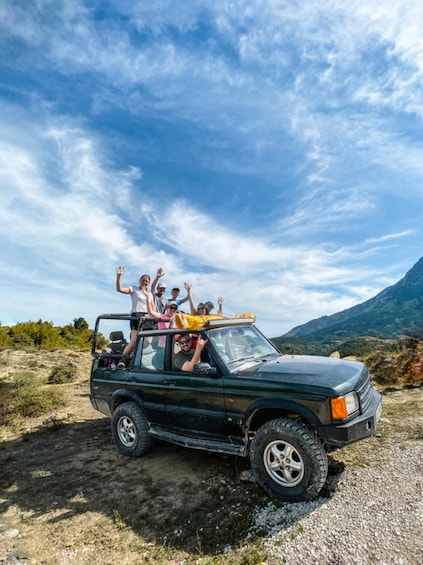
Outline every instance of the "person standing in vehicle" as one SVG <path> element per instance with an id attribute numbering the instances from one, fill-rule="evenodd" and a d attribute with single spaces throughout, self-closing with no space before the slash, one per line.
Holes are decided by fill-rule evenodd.
<path id="1" fill-rule="evenodd" d="M 154 298 L 155 310 L 161 314 L 165 314 L 167 309 L 168 300 L 165 296 L 166 288 L 166 284 L 163 282 L 158 282 L 161 277 L 165 274 L 164 270 L 160 267 L 157 271 L 156 277 L 153 281 L 151 288 Z M 155 290 L 157 285 L 157 291 Z"/>
<path id="2" fill-rule="evenodd" d="M 223 311 L 222 309 L 223 305 L 223 301 L 224 301 L 222 297 L 218 297 L 217 301 L 219 306 L 218 311 L 216 315 L 218 316 L 222 316 L 223 318 Z M 214 309 L 214 306 L 212 302 L 211 301 L 207 301 L 206 303 L 205 301 L 205 306 L 206 306 L 208 310 L 208 314 L 212 314 L 212 310 Z"/>
<path id="3" fill-rule="evenodd" d="M 152 293 L 147 289 L 150 282 L 150 276 L 146 274 L 142 275 L 139 280 L 139 286 L 136 288 L 131 286 L 127 287 L 123 287 L 121 283 L 121 278 L 125 271 L 124 266 L 118 266 L 116 270 L 116 288 L 117 292 L 130 295 L 132 304 L 131 311 L 131 316 L 134 318 L 130 320 L 130 328 L 131 330 L 130 341 L 123 351 L 123 355 L 129 355 L 134 349 L 138 333 L 139 326 L 141 318 L 142 318 L 148 314 L 148 301 L 151 300 L 154 304 Z"/>
<path id="4" fill-rule="evenodd" d="M 177 303 L 172 301 L 168 303 L 168 305 L 165 314 L 160 313 L 154 310 L 153 305 L 151 301 L 147 302 L 148 308 L 148 312 L 149 316 L 158 320 L 158 329 L 165 329 L 175 327 L 174 322 L 174 317 L 177 310 Z M 166 342 L 166 336 L 159 336 L 158 343 L 158 347 L 164 347 Z"/>
<path id="5" fill-rule="evenodd" d="M 183 298 L 181 299 L 179 298 L 180 290 L 178 287 L 175 287 L 171 289 L 171 298 L 167 298 L 169 302 L 176 302 L 176 303 L 178 307 L 189 300 L 188 294 Z"/>
<path id="6" fill-rule="evenodd" d="M 164 282 L 160 282 L 157 287 L 157 291 L 154 295 L 154 299 L 155 307 L 156 311 L 163 314 L 166 312 L 168 304 L 168 300 L 165 296 L 166 289 L 166 285 Z"/>
<path id="7" fill-rule="evenodd" d="M 197 307 L 195 307 L 194 298 L 193 300 L 192 291 L 192 285 L 188 283 L 184 283 L 184 286 L 187 292 L 187 294 L 189 301 L 191 313 L 191 315 L 200 315 L 204 316 L 208 314 L 208 309 L 206 305 L 204 303 L 200 302 Z"/>
<path id="8" fill-rule="evenodd" d="M 184 283 L 185 288 L 187 291 L 187 295 L 190 303 L 191 315 L 196 315 L 203 316 L 210 315 L 214 307 L 213 303 L 210 301 L 204 302 L 200 302 L 195 308 L 195 303 L 192 294 L 192 285 L 188 283 Z M 219 306 L 217 316 L 223 316 L 222 305 L 223 307 L 223 298 L 219 297 L 217 301 Z"/>

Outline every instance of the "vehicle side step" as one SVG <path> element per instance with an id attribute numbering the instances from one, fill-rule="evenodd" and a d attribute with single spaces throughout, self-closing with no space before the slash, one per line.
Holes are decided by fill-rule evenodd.
<path id="1" fill-rule="evenodd" d="M 245 445 L 237 444 L 201 437 L 195 437 L 179 434 L 165 430 L 159 427 L 151 426 L 149 430 L 150 434 L 158 439 L 185 447 L 210 451 L 243 456 L 247 456 L 247 450 Z"/>

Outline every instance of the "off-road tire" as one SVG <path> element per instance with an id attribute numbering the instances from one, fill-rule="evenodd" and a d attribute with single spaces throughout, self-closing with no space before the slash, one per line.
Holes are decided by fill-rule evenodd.
<path id="1" fill-rule="evenodd" d="M 138 457 L 146 453 L 152 447 L 153 439 L 148 432 L 148 424 L 144 415 L 135 402 L 125 402 L 117 407 L 113 414 L 111 422 L 112 433 L 113 439 L 119 451 L 126 456 Z"/>
<path id="2" fill-rule="evenodd" d="M 252 467 L 256 474 L 260 484 L 270 495 L 278 498 L 283 501 L 298 501 L 311 500 L 317 496 L 325 483 L 328 471 L 328 460 L 323 445 L 307 427 L 289 418 L 281 418 L 267 422 L 256 433 L 250 447 L 250 458 Z"/>

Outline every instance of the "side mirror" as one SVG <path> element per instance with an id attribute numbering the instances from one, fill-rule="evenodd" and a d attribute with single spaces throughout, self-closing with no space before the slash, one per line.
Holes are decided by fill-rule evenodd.
<path id="1" fill-rule="evenodd" d="M 194 374 L 200 375 L 204 375 L 213 376 L 217 374 L 217 368 L 215 367 L 211 367 L 210 364 L 202 362 L 195 365 L 193 370 Z"/>

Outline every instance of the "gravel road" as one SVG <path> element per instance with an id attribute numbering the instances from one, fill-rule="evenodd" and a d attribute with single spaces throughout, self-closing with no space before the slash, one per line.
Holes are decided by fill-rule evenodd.
<path id="1" fill-rule="evenodd" d="M 401 445 L 388 443 L 378 455 L 381 459 L 377 466 L 345 469 L 331 497 L 322 503 L 322 499 L 306 503 L 291 504 L 277 510 L 271 503 L 256 516 L 255 528 L 268 530 L 269 535 L 266 544 L 270 556 L 268 564 L 311 565 L 321 564 L 340 565 L 394 564 L 407 565 L 422 565 L 423 558 L 423 443 L 413 441 Z"/>

